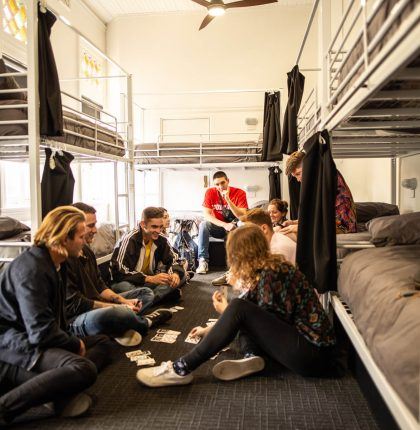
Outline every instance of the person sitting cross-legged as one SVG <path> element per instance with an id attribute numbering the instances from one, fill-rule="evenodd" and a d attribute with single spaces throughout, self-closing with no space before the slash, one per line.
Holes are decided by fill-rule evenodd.
<path id="1" fill-rule="evenodd" d="M 213 305 L 221 315 L 215 325 L 209 330 L 204 338 L 189 353 L 172 361 L 164 362 L 161 366 L 138 370 L 137 375 L 138 381 L 150 387 L 159 387 L 173 385 L 184 385 L 192 382 L 193 377 L 191 372 L 232 342 L 240 331 L 247 344 L 247 356 L 240 360 L 225 360 L 215 365 L 212 371 L 215 377 L 222 380 L 233 380 L 263 370 L 265 363 L 262 354 L 266 355 L 293 371 L 303 376 L 339 376 L 341 370 L 336 359 L 336 338 L 329 320 L 320 303 L 312 286 L 302 273 L 280 255 L 271 255 L 268 243 L 260 227 L 248 223 L 231 232 L 227 241 L 227 255 L 230 266 L 230 283 L 242 291 L 242 297 L 233 299 L 229 304 L 218 290 L 213 296 Z"/>
<path id="2" fill-rule="evenodd" d="M 71 206 L 63 206 L 55 209 L 47 214 L 34 237 L 34 245 L 14 259 L 2 275 L 0 282 L 0 427 L 10 422 L 29 409 L 53 401 L 54 411 L 62 416 L 78 416 L 88 411 L 93 400 L 83 391 L 94 383 L 97 377 L 97 373 L 109 360 L 112 344 L 107 336 L 94 336 L 79 338 L 67 331 L 67 323 L 65 313 L 65 300 L 66 268 L 63 264 L 68 257 L 77 257 L 84 246 L 85 220 L 83 212 Z"/>
<path id="3" fill-rule="evenodd" d="M 138 287 L 147 287 L 153 290 L 154 296 L 153 305 L 166 301 L 179 299 L 181 295 L 180 288 L 186 283 L 186 276 L 184 268 L 175 261 L 175 257 L 166 238 L 161 235 L 164 223 L 163 218 L 164 212 L 161 208 L 153 207 L 148 207 L 143 210 L 139 227 L 126 234 L 117 244 L 113 252 L 110 264 L 110 269 L 113 282 L 111 289 L 118 293 L 126 292 Z"/>
<path id="4" fill-rule="evenodd" d="M 154 299 L 154 293 L 150 288 L 144 287 L 135 288 L 122 294 L 118 294 L 108 288 L 101 276 L 94 253 L 89 246 L 97 232 L 96 225 L 96 211 L 93 207 L 81 202 L 72 205 L 84 212 L 86 219 L 85 243 L 80 256 L 69 258 L 67 262 L 68 269 L 67 298 L 67 316 L 70 322 L 69 328 L 74 334 L 82 336 L 100 334 L 106 334 L 114 337 L 117 342 L 124 346 L 131 346 L 138 345 L 146 334 L 149 328 L 165 322 L 173 316 L 169 310 L 160 309 L 148 315 L 144 315 L 146 310 L 150 307 Z"/>

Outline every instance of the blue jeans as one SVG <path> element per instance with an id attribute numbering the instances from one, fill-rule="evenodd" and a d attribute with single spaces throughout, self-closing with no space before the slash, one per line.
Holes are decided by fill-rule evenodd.
<path id="1" fill-rule="evenodd" d="M 153 304 L 154 294 L 149 288 L 143 287 L 139 288 L 135 288 L 130 291 L 120 294 L 127 299 L 136 299 L 141 300 L 143 304 L 141 311 L 137 314 L 127 307 L 121 306 L 117 306 L 95 309 L 79 315 L 70 323 L 70 331 L 77 336 L 87 336 L 99 334 L 107 334 L 113 336 L 120 336 L 130 329 L 137 331 L 142 335 L 146 335 L 148 330 L 148 324 L 146 319 L 140 315 Z"/>
<path id="2" fill-rule="evenodd" d="M 216 238 L 221 239 L 225 239 L 227 232 L 224 228 L 216 225 L 208 221 L 204 221 L 200 223 L 199 228 L 198 253 L 199 259 L 205 259 L 208 263 L 209 259 L 209 240 L 210 236 Z"/>
<path id="3" fill-rule="evenodd" d="M 179 299 L 181 295 L 179 290 L 186 282 L 186 276 L 183 276 L 178 287 L 177 288 L 173 288 L 167 285 L 160 285 L 149 283 L 145 283 L 144 286 L 153 291 L 154 297 L 153 302 L 149 305 L 156 305 L 164 301 L 170 301 Z M 110 288 L 115 292 L 124 296 L 127 293 L 137 288 L 137 286 L 127 281 L 123 281 L 111 285 Z"/>

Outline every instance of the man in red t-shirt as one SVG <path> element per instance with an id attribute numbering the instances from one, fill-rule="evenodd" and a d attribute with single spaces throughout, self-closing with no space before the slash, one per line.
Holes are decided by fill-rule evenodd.
<path id="1" fill-rule="evenodd" d="M 238 217 L 243 215 L 248 207 L 246 194 L 243 190 L 229 186 L 229 180 L 223 171 L 217 171 L 213 176 L 213 181 L 214 187 L 207 189 L 204 199 L 203 206 L 204 221 L 200 223 L 199 230 L 199 239 L 198 248 L 199 265 L 196 272 L 200 274 L 207 273 L 208 269 L 209 253 L 209 240 L 210 236 L 217 238 L 224 239 L 229 231 L 237 226 L 233 221 Z"/>

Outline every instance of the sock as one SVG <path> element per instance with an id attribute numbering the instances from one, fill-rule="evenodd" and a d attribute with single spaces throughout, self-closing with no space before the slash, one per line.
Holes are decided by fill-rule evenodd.
<path id="1" fill-rule="evenodd" d="M 183 358 L 179 358 L 173 362 L 173 368 L 176 374 L 180 376 L 185 376 L 190 373 L 184 359 Z"/>

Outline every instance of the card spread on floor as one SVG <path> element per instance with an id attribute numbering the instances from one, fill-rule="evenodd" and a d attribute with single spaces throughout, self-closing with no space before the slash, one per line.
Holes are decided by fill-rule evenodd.
<path id="1" fill-rule="evenodd" d="M 159 329 L 155 335 L 155 336 L 150 340 L 155 342 L 170 343 L 175 343 L 177 339 L 178 335 L 182 332 L 171 330 L 163 329 Z"/>
<path id="2" fill-rule="evenodd" d="M 143 358 L 141 358 L 136 361 L 137 366 L 140 366 L 153 365 L 156 363 L 155 359 L 146 356 Z"/>
<path id="3" fill-rule="evenodd" d="M 198 344 L 200 342 L 201 338 L 202 337 L 196 336 L 194 336 L 188 335 L 186 339 L 185 340 L 186 343 Z"/>
<path id="4" fill-rule="evenodd" d="M 145 355 L 149 355 L 151 354 L 150 351 L 134 350 L 136 351 L 132 351 L 128 352 L 125 354 L 127 358 L 135 357 Z"/>

